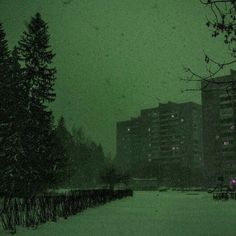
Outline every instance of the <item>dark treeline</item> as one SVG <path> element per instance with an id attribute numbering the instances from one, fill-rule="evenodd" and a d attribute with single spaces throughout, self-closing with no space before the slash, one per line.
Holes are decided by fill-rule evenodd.
<path id="1" fill-rule="evenodd" d="M 57 134 L 63 145 L 68 162 L 66 169 L 66 180 L 63 185 L 64 187 L 75 188 L 105 188 L 114 189 L 115 185 L 121 183 L 127 187 L 130 179 L 130 176 L 128 172 L 124 171 L 116 165 L 111 158 L 104 155 L 103 149 L 101 145 L 97 144 L 86 137 L 82 129 L 73 129 L 71 133 L 66 127 L 65 121 L 63 117 L 61 117 L 56 128 Z"/>
<path id="2" fill-rule="evenodd" d="M 6 196 L 10 197 L 13 195 L 34 195 L 58 184 L 62 178 L 61 173 L 66 161 L 62 145 L 57 137 L 54 125 L 52 112 L 49 108 L 49 104 L 54 101 L 56 96 L 53 88 L 56 77 L 56 69 L 52 66 L 52 62 L 55 55 L 52 51 L 49 42 L 48 26 L 42 19 L 38 12 L 35 17 L 32 18 L 30 23 L 22 35 L 17 46 L 11 52 L 8 48 L 8 45 L 2 25 L 0 25 L 0 93 L 1 97 L 0 104 L 0 112 L 1 116 L 0 125 L 0 180 L 1 178 L 0 186 L 1 192 Z"/>
<path id="3" fill-rule="evenodd" d="M 42 19 L 38 12 L 31 20 L 16 46 L 10 52 L 2 24 L 0 24 L 0 142 L 0 220 L 5 230 L 16 233 L 15 225 L 35 226 L 48 220 L 56 220 L 57 217 L 75 214 L 83 209 L 126 196 L 130 195 L 131 191 L 122 191 L 114 190 L 114 185 L 122 180 L 122 175 L 113 168 L 111 160 L 106 159 L 101 145 L 97 144 L 86 137 L 81 129 L 69 130 L 63 117 L 55 124 L 50 105 L 56 98 L 54 87 L 56 79 L 56 69 L 53 65 L 54 54 L 49 43 L 50 38 L 47 24 Z M 76 188 L 76 195 L 68 191 L 57 196 L 55 189 Z M 90 189 L 85 191 L 77 188 Z M 93 190 L 97 187 L 101 189 Z"/>
<path id="4" fill-rule="evenodd" d="M 81 129 L 68 130 L 62 116 L 56 125 L 49 105 L 55 100 L 56 96 L 54 89 L 54 85 L 56 80 L 56 69 L 53 65 L 53 60 L 55 55 L 50 45 L 50 36 L 48 32 L 48 25 L 44 22 L 38 12 L 31 20 L 16 46 L 10 51 L 2 23 L 0 26 L 0 138 L 0 193 L 8 199 L 18 196 L 33 196 L 46 191 L 51 188 L 70 187 L 95 187 L 101 184 L 101 174 L 106 165 L 102 146 L 97 144 L 85 137 Z M 8 203 L 7 199 L 4 203 Z"/>
<path id="5" fill-rule="evenodd" d="M 106 159 L 101 145 L 94 142 L 88 139 L 85 135 L 81 128 L 70 131 L 67 129 L 64 118 L 61 117 L 56 128 L 57 137 L 59 138 L 59 143 L 62 143 L 65 154 L 68 161 L 65 171 L 65 180 L 62 185 L 63 187 L 78 188 L 87 188 L 100 187 L 104 183 L 101 176 L 109 162 Z"/>

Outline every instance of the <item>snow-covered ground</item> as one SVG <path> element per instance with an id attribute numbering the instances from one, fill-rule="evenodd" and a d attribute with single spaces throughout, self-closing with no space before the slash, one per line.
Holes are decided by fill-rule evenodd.
<path id="1" fill-rule="evenodd" d="M 17 235 L 22 236 L 119 236 L 197 236 L 236 236 L 236 200 L 222 201 L 214 201 L 211 194 L 203 193 L 199 193 L 199 195 L 190 195 L 186 193 L 176 192 L 135 192 L 134 197 L 115 201 L 93 209 L 88 209 L 81 213 L 66 220 L 62 219 L 55 223 L 49 223 L 39 226 L 37 230 L 31 229 L 17 228 Z M 0 230 L 0 235 L 7 235 Z"/>

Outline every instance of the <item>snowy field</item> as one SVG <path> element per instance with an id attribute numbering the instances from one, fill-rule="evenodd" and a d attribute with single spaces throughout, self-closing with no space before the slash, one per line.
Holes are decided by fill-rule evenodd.
<path id="1" fill-rule="evenodd" d="M 37 230 L 31 229 L 17 228 L 17 235 L 22 236 L 114 236 L 191 236 L 236 236 L 236 200 L 222 201 L 214 201 L 211 194 L 203 193 L 196 195 L 188 195 L 187 193 L 175 192 L 134 192 L 134 198 L 130 197 L 112 202 L 98 208 L 88 209 L 81 213 L 66 220 L 62 219 L 55 223 L 49 223 L 39 226 Z M 0 230 L 0 235 L 3 236 L 7 235 Z"/>

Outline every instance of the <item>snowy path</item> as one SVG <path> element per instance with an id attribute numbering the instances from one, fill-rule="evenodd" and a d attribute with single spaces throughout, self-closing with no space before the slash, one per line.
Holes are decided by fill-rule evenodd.
<path id="1" fill-rule="evenodd" d="M 119 236 L 197 236 L 236 236 L 236 201 L 233 200 L 222 202 L 213 201 L 210 194 L 202 193 L 198 195 L 187 195 L 186 193 L 172 192 L 135 192 L 134 197 L 115 201 L 94 209 L 89 209 L 67 220 L 62 219 L 56 223 L 49 223 L 42 225 L 36 230 L 18 228 L 17 235 L 22 236 Z M 0 235 L 5 235 L 0 229 Z"/>

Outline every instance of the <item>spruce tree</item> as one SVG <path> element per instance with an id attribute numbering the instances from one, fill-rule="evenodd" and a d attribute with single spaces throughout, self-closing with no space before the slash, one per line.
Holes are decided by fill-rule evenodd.
<path id="1" fill-rule="evenodd" d="M 0 172 L 0 191 L 4 193 L 9 192 L 8 185 L 9 187 L 9 178 L 12 174 L 11 161 L 8 154 L 11 148 L 8 141 L 11 134 L 12 123 L 11 122 L 11 111 L 9 107 L 10 89 L 10 53 L 8 49 L 8 45 L 5 33 L 2 24 L 0 24 L 0 98 L 1 96 L 0 103 L 0 167 L 1 165 Z"/>
<path id="2" fill-rule="evenodd" d="M 30 171 L 32 168 L 29 157 L 27 154 L 27 147 L 24 142 L 25 138 L 25 134 L 27 133 L 30 116 L 28 105 L 29 97 L 26 88 L 26 84 L 22 68 L 21 69 L 20 60 L 19 50 L 16 46 L 12 52 L 10 59 L 10 78 L 11 90 L 9 98 L 9 108 L 11 108 L 11 121 L 12 119 L 11 135 L 9 139 L 9 144 L 12 148 L 9 154 L 12 158 L 12 167 L 14 171 L 12 178 L 12 181 L 14 185 L 14 193 L 12 194 L 19 195 L 24 194 L 26 189 L 28 188 L 28 184 L 30 176 Z"/>
<path id="3" fill-rule="evenodd" d="M 74 164 L 73 155 L 75 151 L 75 144 L 73 140 L 73 138 L 70 132 L 68 131 L 64 117 L 62 115 L 59 120 L 57 126 L 55 130 L 55 143 L 57 148 L 55 150 L 55 156 L 59 157 L 57 165 L 55 167 L 58 171 L 58 180 L 61 185 L 66 186 L 71 185 L 71 178 L 72 174 L 74 171 Z"/>
<path id="4" fill-rule="evenodd" d="M 1 95 L 0 104 L 0 115 L 1 113 L 0 120 L 0 156 L 4 156 L 3 143 L 6 136 L 7 138 L 8 124 L 8 116 L 9 118 L 8 103 L 7 97 L 9 90 L 9 71 L 10 53 L 8 49 L 8 45 L 7 41 L 5 37 L 6 37 L 2 24 L 0 22 L 0 97 Z"/>
<path id="5" fill-rule="evenodd" d="M 48 27 L 46 23 L 42 20 L 41 15 L 37 12 L 36 16 L 31 18 L 31 22 L 28 26 L 27 31 L 24 32 L 22 37 L 19 43 L 22 58 L 21 58 L 25 65 L 25 75 L 28 81 L 28 85 L 29 93 L 31 99 L 31 103 L 36 102 L 40 103 L 41 105 L 45 102 L 53 102 L 55 99 L 54 86 L 56 71 L 55 67 L 50 66 L 55 55 L 52 51 L 49 42 L 50 37 L 48 33 Z"/>
<path id="6" fill-rule="evenodd" d="M 23 90 L 22 76 L 17 49 L 14 49 L 11 55 L 8 49 L 7 42 L 2 25 L 0 23 L 0 97 L 1 95 L 0 104 L 0 167 L 0 190 L 7 199 L 14 195 L 18 194 L 21 185 L 20 180 L 23 184 L 24 181 L 21 181 L 23 176 L 22 165 L 24 158 L 24 151 L 21 142 L 22 133 L 21 130 L 22 129 L 25 117 L 22 117 L 26 114 L 25 107 L 25 98 Z"/>
<path id="7" fill-rule="evenodd" d="M 29 116 L 24 133 L 24 149 L 28 158 L 27 165 L 27 172 L 29 176 L 28 186 L 26 188 L 26 192 L 31 193 L 36 193 L 54 185 L 57 173 L 55 166 L 58 161 L 58 157 L 55 157 L 54 153 L 55 147 L 55 134 L 53 124 L 53 118 L 52 113 L 48 106 L 50 102 L 54 102 L 55 98 L 54 88 L 53 88 L 56 76 L 56 69 L 52 66 L 52 62 L 54 55 L 49 44 L 48 26 L 42 19 L 38 12 L 36 16 L 31 18 L 31 21 L 23 35 L 19 43 L 19 47 L 25 83 L 25 88 L 28 98 L 27 105 Z"/>

